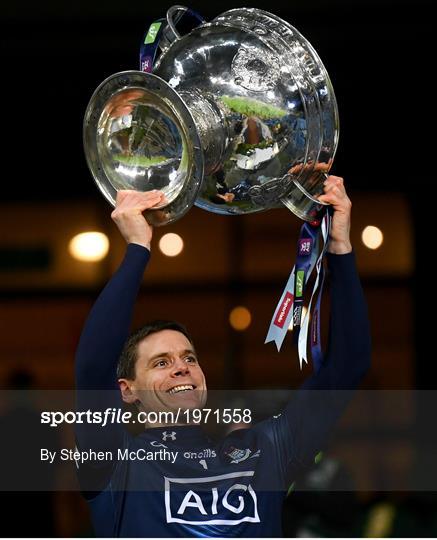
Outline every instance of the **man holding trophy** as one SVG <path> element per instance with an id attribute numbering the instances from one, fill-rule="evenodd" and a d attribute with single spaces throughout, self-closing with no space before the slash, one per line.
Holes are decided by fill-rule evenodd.
<path id="1" fill-rule="evenodd" d="M 323 367 L 307 381 L 281 415 L 247 429 L 232 432 L 224 440 L 214 443 L 203 433 L 201 427 L 192 425 L 146 425 L 143 433 L 134 438 L 119 424 L 104 426 L 77 425 L 78 449 L 113 450 L 142 447 L 151 450 L 164 447 L 179 454 L 174 464 L 166 461 L 111 461 L 80 466 L 79 473 L 90 504 L 96 533 L 100 536 L 274 536 L 281 536 L 281 504 L 287 489 L 296 474 L 312 462 L 349 398 L 348 390 L 356 387 L 369 366 L 370 356 L 369 328 L 365 304 L 355 267 L 349 236 L 351 206 L 341 178 L 330 176 L 326 182 L 323 201 L 333 205 L 334 212 L 327 258 L 332 280 L 329 349 Z M 200 409 L 206 404 L 206 382 L 194 345 L 182 325 L 172 322 L 148 325 L 125 345 L 136 295 L 151 251 L 152 229 L 141 213 L 162 202 L 162 193 L 121 191 L 112 216 L 128 245 L 125 258 L 95 304 L 84 328 L 77 353 L 76 368 L 79 411 L 96 405 L 95 391 L 99 393 L 99 407 L 121 407 L 121 399 L 145 411 L 155 410 Z M 253 457 L 242 461 L 230 459 L 230 449 L 247 449 Z M 208 457 L 196 460 L 184 457 L 187 451 Z"/>
<path id="2" fill-rule="evenodd" d="M 120 422 L 101 426 L 83 423 L 76 426 L 78 451 L 92 450 L 114 458 L 80 464 L 79 480 L 90 507 L 97 535 L 109 537 L 280 537 L 282 502 L 296 475 L 312 463 L 370 364 L 370 336 L 367 312 L 350 240 L 351 205 L 341 177 L 327 176 L 338 142 L 338 118 L 332 86 L 316 52 L 292 26 L 273 15 L 256 9 L 234 9 L 181 37 L 175 27 L 178 11 L 191 11 L 177 5 L 167 13 L 167 19 L 153 23 L 146 34 L 141 54 L 141 72 L 124 72 L 110 77 L 95 91 L 85 116 L 84 137 L 87 162 L 102 193 L 116 207 L 111 215 L 128 246 L 123 261 L 95 303 L 83 329 L 76 356 L 77 410 L 116 410 L 126 404 L 137 410 L 141 431 L 134 436 Z M 229 216 L 285 206 L 304 220 L 296 264 L 279 307 L 284 313 L 283 320 L 272 319 L 273 339 L 282 341 L 291 319 L 300 328 L 304 286 L 313 269 L 317 269 L 315 290 L 324 275 L 322 261 L 325 254 L 331 281 L 331 313 L 328 351 L 322 359 L 316 324 L 310 328 L 315 370 L 280 414 L 213 442 L 194 419 L 194 412 L 205 410 L 208 386 L 192 339 L 183 325 L 174 321 L 153 321 L 128 336 L 134 304 L 152 249 L 152 227 L 169 223 L 185 214 L 193 204 Z M 299 355 L 305 355 L 307 328 L 303 317 L 299 340 Z M 318 257 L 319 229 L 325 246 Z M 162 53 L 150 74 L 159 47 Z"/>

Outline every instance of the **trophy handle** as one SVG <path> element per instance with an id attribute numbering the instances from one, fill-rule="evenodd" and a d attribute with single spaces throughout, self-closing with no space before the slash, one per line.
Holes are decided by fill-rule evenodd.
<path id="1" fill-rule="evenodd" d="M 148 73 L 151 73 L 154 67 L 159 61 L 160 56 L 166 52 L 173 43 L 181 38 L 180 32 L 176 29 L 176 24 L 181 21 L 187 13 L 190 17 L 190 23 L 188 26 L 188 32 L 206 21 L 202 16 L 185 6 L 176 5 L 167 10 L 166 18 L 157 19 L 149 28 L 144 37 L 140 50 L 140 71 Z"/>
<path id="2" fill-rule="evenodd" d="M 201 24 L 205 23 L 206 21 L 201 15 L 185 6 L 179 5 L 174 5 L 168 9 L 166 16 L 168 28 L 170 29 L 173 35 L 172 40 L 169 35 L 166 36 L 171 42 L 181 38 L 180 32 L 176 29 L 176 24 L 182 17 L 186 13 L 195 18 Z"/>
<path id="3" fill-rule="evenodd" d="M 324 171 L 319 171 L 316 186 L 313 186 L 314 190 L 313 194 L 309 193 L 301 184 L 294 179 L 292 182 L 292 188 L 288 191 L 286 196 L 282 197 L 280 200 L 283 205 L 300 218 L 305 221 L 311 222 L 317 219 L 325 207 L 330 205 L 327 203 L 318 201 L 316 197 L 316 192 L 323 193 L 323 182 L 328 178 L 328 173 Z"/>

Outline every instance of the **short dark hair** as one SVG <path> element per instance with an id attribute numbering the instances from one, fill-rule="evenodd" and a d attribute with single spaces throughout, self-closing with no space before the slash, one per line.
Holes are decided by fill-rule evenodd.
<path id="1" fill-rule="evenodd" d="M 135 368 L 137 359 L 138 345 L 143 339 L 152 334 L 164 330 L 174 330 L 183 334 L 190 342 L 194 346 L 193 341 L 185 326 L 176 321 L 162 320 L 156 320 L 148 323 L 138 329 L 130 335 L 125 344 L 119 359 L 117 369 L 117 378 L 135 379 Z"/>

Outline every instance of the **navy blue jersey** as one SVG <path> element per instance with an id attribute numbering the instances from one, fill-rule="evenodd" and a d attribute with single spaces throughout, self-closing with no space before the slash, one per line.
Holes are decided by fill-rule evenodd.
<path id="1" fill-rule="evenodd" d="M 104 428 L 91 424 L 77 424 L 76 431 L 78 449 L 110 452 L 113 459 L 88 463 L 79 467 L 79 479 L 88 499 L 96 535 L 108 537 L 176 537 L 180 536 L 209 537 L 281 537 L 281 517 L 282 503 L 288 487 L 297 474 L 313 460 L 348 401 L 350 390 L 356 387 L 369 366 L 370 356 L 369 326 L 365 302 L 355 267 L 354 255 L 327 255 L 331 279 L 331 312 L 328 350 L 322 367 L 295 394 L 282 413 L 247 429 L 235 430 L 220 441 L 212 441 L 199 426 L 173 426 L 147 429 L 139 435 L 133 436 L 119 424 L 110 424 Z M 122 406 L 116 373 L 118 358 L 128 336 L 134 304 L 149 255 L 148 250 L 136 244 L 129 244 L 126 255 L 119 269 L 102 292 L 92 309 L 81 336 L 76 358 L 77 397 L 79 410 Z"/>

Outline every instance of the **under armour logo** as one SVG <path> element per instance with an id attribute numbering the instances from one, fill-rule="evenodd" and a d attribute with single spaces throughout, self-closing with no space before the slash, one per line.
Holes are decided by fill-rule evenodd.
<path id="1" fill-rule="evenodd" d="M 176 440 L 176 432 L 172 431 L 174 432 L 167 433 L 165 430 L 162 434 L 163 435 L 162 440 L 165 441 L 169 438 L 174 441 Z"/>

